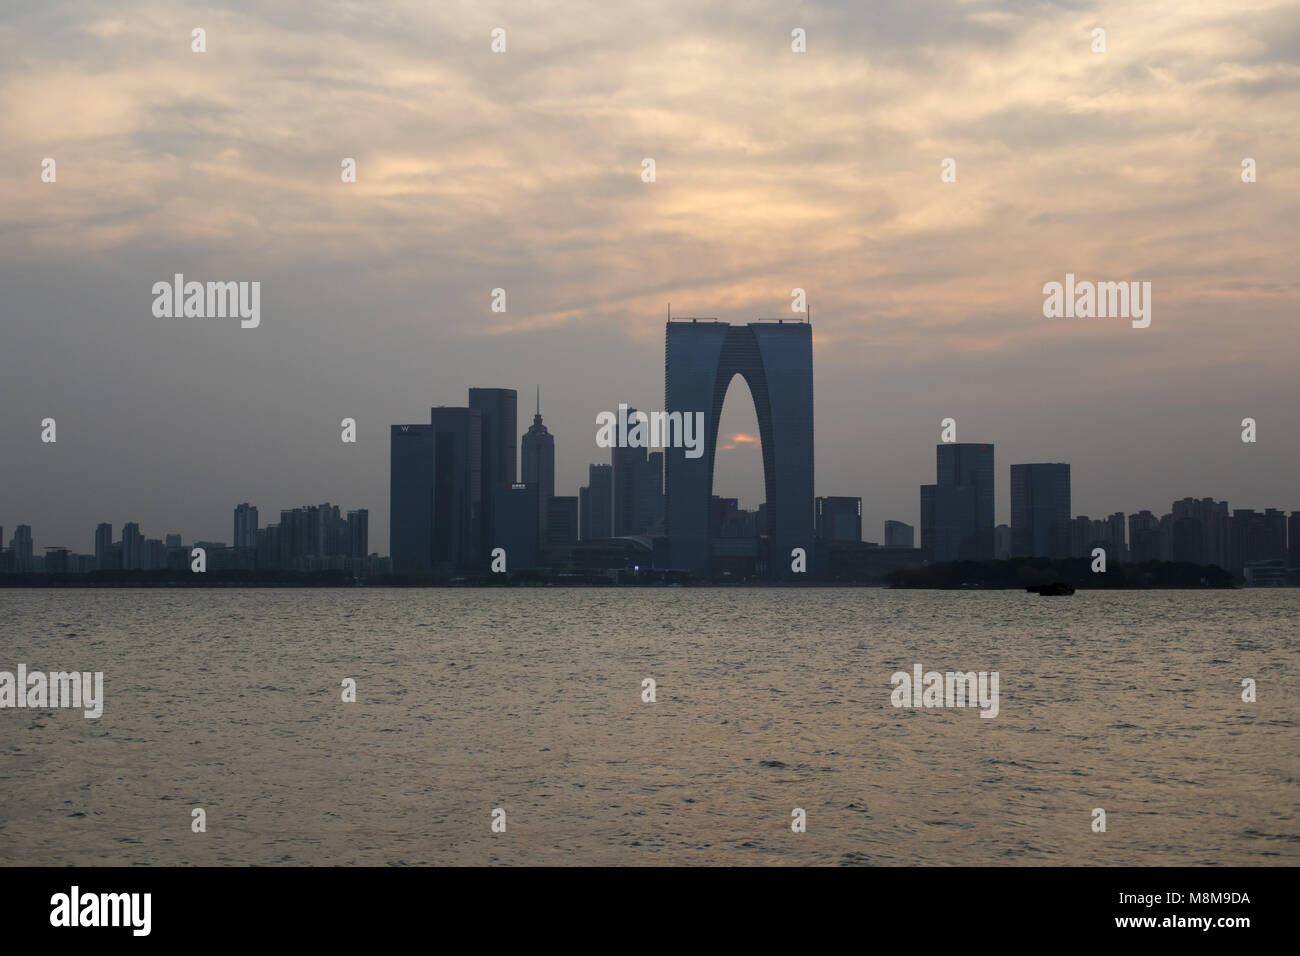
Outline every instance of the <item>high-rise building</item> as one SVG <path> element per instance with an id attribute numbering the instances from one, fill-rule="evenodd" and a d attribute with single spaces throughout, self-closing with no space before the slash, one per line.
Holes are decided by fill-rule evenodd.
<path id="1" fill-rule="evenodd" d="M 643 530 L 639 520 L 642 500 L 637 493 L 638 479 L 642 477 L 646 469 L 646 449 L 642 447 L 622 447 L 615 445 L 611 450 L 613 536 L 624 536 L 638 534 Z M 626 412 L 628 424 L 637 421 L 638 411 L 630 407 Z"/>
<path id="2" fill-rule="evenodd" d="M 940 562 L 959 560 L 987 560 L 993 557 L 994 502 L 994 446 L 990 444 L 964 443 L 940 443 L 936 449 L 936 468 L 934 560 Z"/>
<path id="3" fill-rule="evenodd" d="M 1065 463 L 1036 463 L 1032 464 L 1012 464 L 1011 469 L 1011 553 L 1013 557 L 1028 556 L 1060 559 L 1071 556 L 1072 550 L 1070 465 Z M 1091 523 L 1084 538 L 1091 537 Z"/>
<path id="4" fill-rule="evenodd" d="M 670 320 L 666 325 L 665 408 L 669 415 L 704 415 L 702 455 L 688 458 L 686 447 L 668 447 L 665 452 L 666 530 L 671 567 L 687 569 L 699 577 L 711 577 L 712 555 L 709 526 L 718 425 L 729 383 L 738 374 L 746 381 L 755 405 L 762 449 L 770 573 L 780 577 L 793 577 L 791 554 L 798 547 L 811 559 L 814 551 L 814 437 L 812 326 L 804 322 L 755 322 L 740 326 L 712 320 Z M 619 506 L 617 473 L 614 507 Z"/>
<path id="5" fill-rule="evenodd" d="M 124 524 L 122 532 L 122 567 L 126 570 L 137 570 L 142 568 L 144 535 L 140 532 L 138 523 L 132 522 Z"/>
<path id="6" fill-rule="evenodd" d="M 521 439 L 521 481 L 538 487 L 539 500 L 543 505 L 539 510 L 539 535 L 546 540 L 545 530 L 549 514 L 546 504 L 555 493 L 555 440 L 543 422 L 540 412 L 540 390 L 538 390 L 536 412 L 533 423 Z"/>
<path id="7" fill-rule="evenodd" d="M 539 500 L 537 487 L 521 482 L 515 482 L 509 487 L 494 490 L 495 525 L 497 529 L 497 537 L 493 550 L 504 549 L 507 573 L 537 568 L 539 544 L 538 533 L 539 522 L 537 516 Z M 491 566 L 491 551 L 482 570 L 487 571 Z"/>
<path id="8" fill-rule="evenodd" d="M 1202 564 L 1216 564 L 1225 569 L 1230 563 L 1227 547 L 1229 518 L 1227 501 L 1217 502 L 1212 498 L 1195 499 L 1190 497 L 1173 502 L 1171 509 L 1170 535 L 1170 560 Z"/>
<path id="9" fill-rule="evenodd" d="M 637 524 L 642 534 L 662 534 L 664 518 L 663 474 L 664 466 L 664 456 L 662 451 L 654 451 L 648 453 L 639 465 L 639 473 L 636 480 L 637 512 Z"/>
<path id="10" fill-rule="evenodd" d="M 1287 524 L 1285 512 L 1270 507 L 1262 514 L 1250 509 L 1234 509 L 1229 524 L 1229 570 L 1239 577 L 1247 564 L 1285 560 L 1287 556 L 1286 539 Z"/>
<path id="11" fill-rule="evenodd" d="M 141 557 L 141 569 L 146 570 L 161 570 L 167 567 L 166 550 L 162 539 L 145 539 L 142 544 Z"/>
<path id="12" fill-rule="evenodd" d="M 1106 528 L 1105 537 L 1108 560 L 1121 561 L 1125 560 L 1126 551 L 1125 530 L 1125 513 L 1117 512 L 1112 514 L 1105 520 Z"/>
<path id="13" fill-rule="evenodd" d="M 33 552 L 34 546 L 31 527 L 25 524 L 16 525 L 9 547 L 14 551 L 15 570 L 22 572 L 28 572 L 34 570 L 35 564 Z"/>
<path id="14" fill-rule="evenodd" d="M 113 543 L 113 530 L 111 524 L 106 522 L 97 524 L 94 542 L 95 566 L 97 570 L 107 570 L 112 566 L 109 557 Z"/>
<path id="15" fill-rule="evenodd" d="M 579 512 L 578 514 L 579 499 L 575 496 L 552 496 L 547 499 L 547 519 L 545 526 L 544 544 L 548 547 L 559 547 L 575 544 L 578 539 Z"/>
<path id="16" fill-rule="evenodd" d="M 927 562 L 933 562 L 935 558 L 935 503 L 937 486 L 933 484 L 920 486 L 920 549 L 922 553 L 922 559 Z"/>
<path id="17" fill-rule="evenodd" d="M 517 469 L 518 434 L 517 425 L 517 390 L 504 388 L 476 388 L 469 388 L 468 407 L 478 411 L 480 416 L 481 477 L 480 510 L 480 552 L 485 555 L 490 553 L 495 532 L 495 509 L 492 497 L 496 488 L 505 489 L 519 480 Z"/>
<path id="18" fill-rule="evenodd" d="M 1160 560 L 1160 519 L 1150 511 L 1145 509 L 1129 515 L 1129 550 L 1130 560 L 1135 563 L 1144 563 L 1155 560 Z"/>
<path id="19" fill-rule="evenodd" d="M 433 504 L 433 557 L 435 572 L 480 571 L 482 524 L 482 417 L 480 409 L 438 406 L 431 409 L 431 424 L 435 434 L 435 480 Z M 502 530 L 494 527 L 494 537 L 499 539 Z M 501 546 L 495 540 L 491 547 Z"/>
<path id="20" fill-rule="evenodd" d="M 256 547 L 256 534 L 258 527 L 258 513 L 257 508 L 245 502 L 237 506 L 234 511 L 233 522 L 233 533 L 232 546 L 237 549 L 252 549 Z"/>
<path id="21" fill-rule="evenodd" d="M 589 482 L 587 488 L 587 505 L 582 517 L 581 536 L 583 540 L 607 539 L 613 537 L 612 513 L 613 487 L 613 469 L 611 465 L 603 464 L 589 464 Z"/>
<path id="22" fill-rule="evenodd" d="M 433 536 L 434 492 L 436 480 L 436 433 L 430 424 L 391 425 L 390 435 L 390 555 L 394 573 L 403 576 L 420 576 L 433 573 Z"/>
<path id="23" fill-rule="evenodd" d="M 347 512 L 346 523 L 346 553 L 348 557 L 355 559 L 364 559 L 368 554 L 368 509 L 358 509 Z"/>
<path id="24" fill-rule="evenodd" d="M 888 548 L 903 548 L 910 549 L 914 548 L 915 530 L 913 526 L 896 520 L 885 520 L 884 525 L 884 546 Z"/>
<path id="25" fill-rule="evenodd" d="M 844 541 L 860 542 L 862 538 L 861 531 L 861 497 L 836 497 L 816 497 L 814 505 L 816 536 L 818 540 L 823 542 Z"/>

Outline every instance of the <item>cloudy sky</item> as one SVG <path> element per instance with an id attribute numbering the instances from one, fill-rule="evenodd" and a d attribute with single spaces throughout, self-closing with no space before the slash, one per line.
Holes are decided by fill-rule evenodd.
<path id="1" fill-rule="evenodd" d="M 1153 0 L 1139 4 L 1008 2 L 646 3 L 302 2 L 208 4 L 55 1 L 4 6 L 0 33 L 0 527 L 31 523 L 37 543 L 90 551 L 95 522 L 139 521 L 146 535 L 230 540 L 232 506 L 247 499 L 271 519 L 282 508 L 324 501 L 371 509 L 371 549 L 387 553 L 388 424 L 426 421 L 430 404 L 464 404 L 469 385 L 518 387 L 521 431 L 530 423 L 534 385 L 557 443 L 557 493 L 576 494 L 589 462 L 609 459 L 595 444 L 595 413 L 619 404 L 662 408 L 665 311 L 734 321 L 790 315 L 791 289 L 806 288 L 814 312 L 818 494 L 862 495 L 865 538 L 879 540 L 884 519 L 918 522 L 918 485 L 932 479 L 941 418 L 956 418 L 958 440 L 997 444 L 999 520 L 1005 522 L 1011 462 L 1071 461 L 1076 515 L 1167 508 L 1174 497 L 1214 495 L 1237 507 L 1300 509 L 1300 342 L 1297 331 L 1300 194 L 1300 7 L 1296 3 Z M 151 286 L 180 272 L 190 279 L 261 281 L 262 326 L 242 330 L 236 320 L 155 318 Z M 1070 272 L 1084 280 L 1152 282 L 1152 326 L 1135 330 L 1126 319 L 1044 319 L 1042 286 Z M 724 409 L 716 491 L 757 507 L 763 482 L 752 404 L 737 378 Z M 339 441 L 341 418 L 358 420 L 358 444 Z M 1240 442 L 1242 418 L 1258 420 L 1258 444 Z M 342 158 L 357 159 L 357 183 L 340 182 Z M 57 443 L 40 442 L 44 417 L 57 419 Z M 506 289 L 508 312 L 491 312 L 492 289 Z M 1258 182 L 1242 183 L 1242 158 L 1256 160 Z M 957 182 L 941 183 L 940 162 L 955 159 Z M 191 52 L 193 28 L 206 30 L 206 53 Z M 793 29 L 806 30 L 807 53 L 791 51 Z M 44 158 L 56 160 L 57 182 L 41 182 Z M 506 30 L 506 53 L 490 49 L 496 27 Z M 656 160 L 656 182 L 641 181 L 645 157 Z M 1105 29 L 1106 52 L 1092 52 L 1094 27 Z"/>

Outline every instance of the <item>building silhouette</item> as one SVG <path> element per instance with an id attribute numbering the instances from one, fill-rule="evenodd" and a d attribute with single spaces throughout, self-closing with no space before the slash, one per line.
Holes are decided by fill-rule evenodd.
<path id="1" fill-rule="evenodd" d="M 432 408 L 430 414 L 435 444 L 435 475 L 433 504 L 432 553 L 435 573 L 444 575 L 465 571 L 481 571 L 482 541 L 482 415 L 480 409 L 440 406 Z M 501 531 L 495 528 L 490 546 L 495 548 Z"/>
<path id="2" fill-rule="evenodd" d="M 258 509 L 246 502 L 236 506 L 234 512 L 232 546 L 238 549 L 252 549 L 256 547 L 258 524 Z"/>
<path id="3" fill-rule="evenodd" d="M 539 509 L 539 535 L 544 539 L 549 513 L 546 504 L 555 493 L 555 440 L 543 422 L 540 412 L 540 391 L 538 388 L 537 409 L 532 424 L 521 440 L 521 481 L 536 487 L 541 505 Z"/>
<path id="4" fill-rule="evenodd" d="M 530 570 L 538 567 L 540 545 L 539 532 L 539 491 L 537 486 L 522 482 L 516 482 L 507 487 L 497 487 L 493 493 L 496 535 L 484 569 L 490 569 L 493 556 L 499 549 L 504 552 L 507 573 Z"/>
<path id="5" fill-rule="evenodd" d="M 580 539 L 584 541 L 606 539 L 613 537 L 612 517 L 613 513 L 613 469 L 611 464 L 589 464 L 589 484 L 580 490 Z"/>
<path id="6" fill-rule="evenodd" d="M 939 562 L 962 560 L 990 560 L 994 550 L 994 445 L 978 443 L 940 443 L 936 449 L 936 482 L 934 486 L 933 560 Z"/>
<path id="7" fill-rule="evenodd" d="M 547 499 L 547 513 L 543 543 L 544 547 L 562 547 L 576 544 L 578 540 L 579 524 L 579 496 L 552 496 Z"/>
<path id="8" fill-rule="evenodd" d="M 920 485 L 920 548 L 922 560 L 926 562 L 933 562 L 935 558 L 935 525 L 936 517 L 935 510 L 936 492 L 937 486 L 933 484 Z"/>
<path id="9" fill-rule="evenodd" d="M 94 538 L 94 548 L 95 566 L 97 570 L 110 570 L 113 566 L 111 555 L 113 548 L 113 529 L 110 523 L 104 522 L 97 525 Z"/>
<path id="10" fill-rule="evenodd" d="M 1011 521 L 1011 556 L 1066 558 L 1072 555 L 1071 502 L 1071 478 L 1070 465 L 1065 463 L 1034 463 L 1030 464 L 1013 464 L 1010 469 Z"/>
<path id="11" fill-rule="evenodd" d="M 814 504 L 816 536 L 820 542 L 845 541 L 862 541 L 861 497 L 817 497 Z"/>
<path id="12" fill-rule="evenodd" d="M 792 577 L 791 552 L 802 547 L 811 561 L 814 535 L 814 440 L 812 335 L 808 322 L 755 322 L 740 326 L 714 320 L 670 320 L 666 327 L 665 409 L 670 415 L 704 413 L 703 455 L 688 459 L 685 447 L 665 448 L 666 531 L 671 566 L 710 578 L 712 569 L 712 544 L 708 534 L 719 420 L 729 384 L 737 374 L 745 380 L 755 404 L 763 458 L 770 573 L 778 577 Z"/>
<path id="13" fill-rule="evenodd" d="M 481 477 L 479 535 L 478 553 L 485 555 L 490 552 L 495 534 L 495 508 L 493 498 L 495 489 L 505 489 L 519 480 L 517 472 L 517 391 L 509 388 L 476 388 L 468 389 L 468 408 L 478 410 L 480 419 Z"/>
<path id="14" fill-rule="evenodd" d="M 884 525 L 884 547 L 889 548 L 900 548 L 911 549 L 915 547 L 915 530 L 913 526 L 896 520 L 885 520 Z"/>

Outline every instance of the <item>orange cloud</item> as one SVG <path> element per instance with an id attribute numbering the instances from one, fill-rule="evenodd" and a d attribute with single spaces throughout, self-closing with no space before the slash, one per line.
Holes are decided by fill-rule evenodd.
<path id="1" fill-rule="evenodd" d="M 722 446 L 723 450 L 730 450 L 745 445 L 757 444 L 759 440 L 757 436 L 741 433 L 735 433 L 731 437 L 728 443 Z"/>

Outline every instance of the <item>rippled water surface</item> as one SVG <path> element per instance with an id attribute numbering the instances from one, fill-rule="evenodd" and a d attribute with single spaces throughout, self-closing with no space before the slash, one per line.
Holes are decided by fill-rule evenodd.
<path id="1" fill-rule="evenodd" d="M 0 860 L 7 864 L 1300 864 L 1297 656 L 1300 591 L 1089 592 L 1053 599 L 1013 592 L 905 592 L 863 589 L 125 590 L 0 590 L 0 669 L 104 671 L 105 714 L 90 721 L 78 710 L 0 709 Z M 926 669 L 1000 672 L 1000 715 L 981 720 L 976 709 L 895 709 L 889 675 L 918 663 Z M 1258 703 L 1241 702 L 1244 677 L 1258 680 Z M 207 833 L 190 832 L 193 807 L 206 809 Z M 340 681 L 357 681 L 358 703 L 342 703 Z M 791 833 L 791 809 L 807 812 L 807 833 Z M 491 810 L 506 809 L 507 832 L 491 833 Z M 1107 811 L 1107 833 L 1090 831 L 1095 806 Z M 657 681 L 657 703 L 640 699 L 645 677 Z"/>

